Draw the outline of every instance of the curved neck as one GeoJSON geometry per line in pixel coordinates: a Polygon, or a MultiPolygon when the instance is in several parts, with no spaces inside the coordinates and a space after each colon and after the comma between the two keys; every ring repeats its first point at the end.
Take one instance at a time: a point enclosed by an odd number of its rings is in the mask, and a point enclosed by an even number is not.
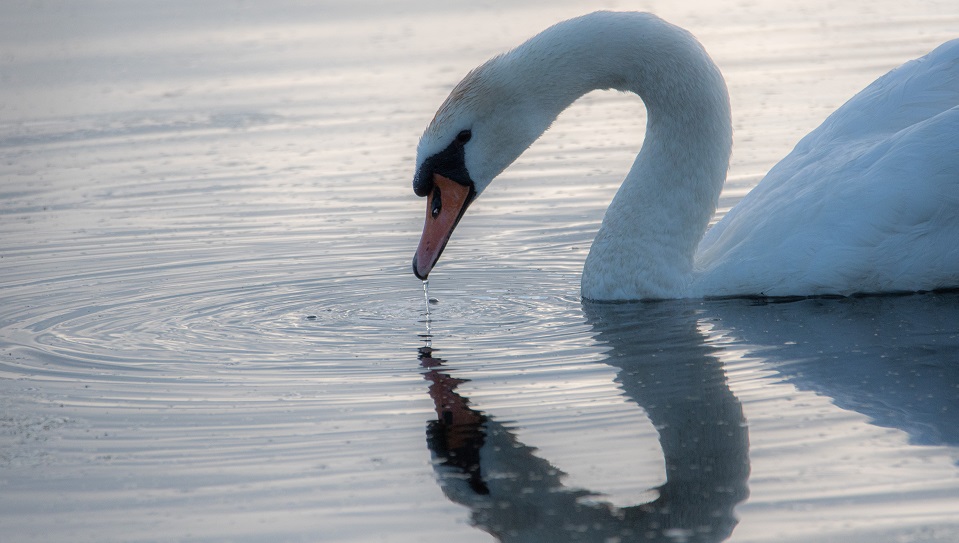
{"type": "Polygon", "coordinates": [[[533,97],[543,131],[561,111],[582,95],[595,89],[615,89],[637,93],[647,106],[646,142],[607,212],[599,233],[592,246],[583,272],[582,295],[590,299],[629,299],[681,297],[692,275],[694,252],[715,210],[728,167],[732,138],[728,94],[720,71],[692,35],[649,14],[600,12],[557,24],[498,60],[509,64],[509,70],[538,85],[533,97]]]}

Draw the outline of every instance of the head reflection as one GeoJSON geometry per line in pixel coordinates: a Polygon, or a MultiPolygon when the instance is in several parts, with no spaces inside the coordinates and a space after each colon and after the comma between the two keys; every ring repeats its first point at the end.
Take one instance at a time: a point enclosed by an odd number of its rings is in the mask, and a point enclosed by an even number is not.
{"type": "Polygon", "coordinates": [[[720,542],[729,537],[736,524],[733,508],[748,496],[748,436],[740,402],[729,389],[721,365],[697,329],[695,315],[682,304],[591,304],[583,306],[596,339],[609,347],[605,363],[620,369],[616,379],[628,399],[643,409],[658,430],[666,465],[666,483],[656,489],[654,501],[621,508],[586,498],[596,495],[588,490],[564,487],[563,473],[517,439],[515,433],[492,417],[470,406],[469,400],[455,389],[466,380],[456,378],[430,346],[420,348],[419,356],[438,417],[428,425],[427,440],[442,489],[452,501],[470,507],[472,523],[504,542],[541,541],[658,541],[720,542]]]}
{"type": "Polygon", "coordinates": [[[440,370],[443,360],[432,356],[434,350],[428,346],[419,348],[419,357],[422,367],[426,368],[425,378],[430,382],[429,391],[437,413],[437,419],[429,423],[427,430],[427,441],[430,449],[443,467],[450,469],[449,476],[464,475],[471,490],[480,495],[489,494],[489,490],[482,476],[481,470],[480,451],[485,443],[486,429],[486,417],[480,412],[469,407],[468,400],[455,392],[456,387],[466,381],[454,378],[440,370]]]}

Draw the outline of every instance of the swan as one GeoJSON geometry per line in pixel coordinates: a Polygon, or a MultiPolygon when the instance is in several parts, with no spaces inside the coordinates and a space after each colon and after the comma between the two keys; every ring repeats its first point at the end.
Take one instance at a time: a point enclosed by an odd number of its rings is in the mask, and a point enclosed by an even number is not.
{"type": "Polygon", "coordinates": [[[581,279],[582,297],[601,301],[752,296],[809,296],[920,291],[959,287],[959,39],[947,42],[925,56],[894,69],[849,100],[797,145],[747,196],[707,232],[728,170],[732,139],[729,98],[722,73],[691,33],[647,13],[597,12],[558,23],[514,49],[475,68],[451,91],[418,142],[413,186],[416,196],[428,197],[425,226],[413,260],[413,274],[425,281],[469,205],[576,99],[594,89],[614,89],[636,93],[648,109],[645,142],[608,209],[586,259],[581,279]]]}

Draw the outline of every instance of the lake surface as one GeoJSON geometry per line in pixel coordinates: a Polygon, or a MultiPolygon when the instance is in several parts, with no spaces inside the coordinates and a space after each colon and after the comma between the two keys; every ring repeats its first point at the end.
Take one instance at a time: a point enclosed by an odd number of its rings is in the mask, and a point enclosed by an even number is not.
{"type": "Polygon", "coordinates": [[[604,210],[642,142],[645,110],[634,96],[599,91],[578,102],[469,210],[430,281],[430,309],[409,265],[422,225],[424,201],[411,194],[413,155],[418,136],[451,87],[473,66],[560,20],[600,7],[650,10],[696,33],[726,74],[732,97],[737,144],[720,214],[736,203],[795,142],[873,78],[957,35],[959,12],[954,2],[612,2],[584,8],[581,2],[174,2],[5,3],[0,9],[0,508],[0,540],[7,541],[386,541],[959,542],[959,294],[768,302],[748,300],[591,304],[579,300],[579,272],[604,210]]]}

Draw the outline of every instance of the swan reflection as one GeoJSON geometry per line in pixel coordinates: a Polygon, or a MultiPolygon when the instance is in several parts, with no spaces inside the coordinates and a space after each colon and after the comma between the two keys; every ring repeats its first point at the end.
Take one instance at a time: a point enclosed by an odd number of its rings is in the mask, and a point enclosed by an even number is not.
{"type": "MultiPolygon", "coordinates": [[[[767,383],[783,383],[828,399],[836,408],[865,415],[871,425],[901,430],[912,447],[959,448],[959,293],[933,293],[922,295],[780,301],[728,300],[625,304],[583,304],[592,337],[608,349],[602,362],[618,370],[615,379],[625,399],[642,409],[657,430],[665,464],[666,482],[650,492],[656,499],[620,508],[600,501],[592,491],[567,485],[562,472],[491,413],[482,413],[456,388],[465,381],[430,349],[422,349],[420,356],[438,417],[428,425],[429,444],[444,492],[452,501],[470,507],[472,523],[503,541],[721,541],[729,537],[738,523],[733,509],[748,497],[749,439],[740,401],[731,391],[722,365],[746,359],[770,375],[767,383]]],[[[875,468],[891,486],[900,482],[891,463],[911,459],[911,452],[902,449],[901,456],[877,458],[875,468]]],[[[835,484],[863,485],[857,468],[851,466],[846,478],[835,484]]],[[[805,486],[795,491],[806,501],[816,501],[805,486]]],[[[783,435],[802,435],[802,427],[790,426],[783,435]]],[[[844,428],[818,427],[828,435],[844,428]]],[[[823,461],[816,454],[807,465],[823,461]]],[[[791,495],[793,488],[782,488],[782,495],[791,495]]],[[[753,433],[762,429],[761,415],[753,433]]],[[[623,449],[621,455],[642,454],[623,449]]]]}
{"type": "Polygon", "coordinates": [[[515,432],[491,415],[478,411],[456,388],[466,380],[458,379],[431,347],[421,347],[419,356],[438,416],[428,424],[427,439],[444,492],[451,500],[469,507],[473,524],[503,541],[679,541],[716,542],[727,539],[737,524],[733,508],[748,496],[748,436],[741,404],[730,390],[720,362],[698,329],[694,312],[681,304],[644,304],[638,313],[635,305],[586,304],[584,308],[597,340],[610,348],[605,363],[620,369],[616,378],[626,397],[644,410],[658,431],[666,468],[666,483],[654,490],[655,500],[619,508],[592,498],[595,492],[565,486],[563,473],[544,458],[537,456],[534,448],[519,441],[515,432]]]}
{"type": "Polygon", "coordinates": [[[764,366],[775,371],[795,387],[827,397],[838,407],[866,415],[874,425],[904,431],[913,445],[932,445],[959,446],[959,346],[959,292],[939,292],[919,295],[883,296],[834,299],[804,299],[781,303],[744,300],[729,300],[704,304],[700,318],[717,326],[725,336],[764,361],[764,366]]]}

